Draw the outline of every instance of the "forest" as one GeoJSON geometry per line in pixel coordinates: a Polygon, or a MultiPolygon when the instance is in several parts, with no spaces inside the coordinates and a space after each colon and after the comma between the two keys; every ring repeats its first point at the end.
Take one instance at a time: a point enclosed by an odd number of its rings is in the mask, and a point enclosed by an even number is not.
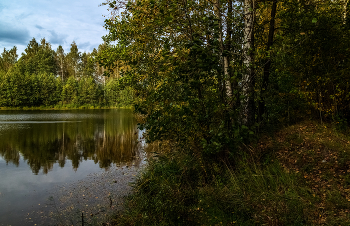
{"type": "Polygon", "coordinates": [[[342,1],[314,1],[310,0],[268,1],[196,1],[174,2],[149,0],[151,1],[108,1],[112,17],[107,20],[105,26],[109,33],[105,38],[106,43],[118,42],[101,52],[102,65],[112,69],[119,60],[130,67],[120,81],[121,86],[131,86],[141,101],[136,103],[136,111],[146,116],[146,125],[150,140],[165,139],[180,140],[187,145],[194,140],[201,140],[200,147],[210,154],[230,149],[232,144],[240,142],[243,134],[253,134],[266,125],[284,122],[294,122],[306,117],[312,117],[322,121],[346,121],[350,119],[349,70],[349,24],[347,14],[347,3],[342,1]],[[171,134],[168,128],[173,128],[171,134]],[[200,131],[193,134],[193,130],[200,131]]]}
{"type": "Polygon", "coordinates": [[[39,43],[33,38],[29,43],[19,59],[16,46],[9,50],[4,49],[0,56],[0,107],[9,108],[28,108],[32,107],[55,108],[70,108],[85,107],[89,108],[104,107],[130,106],[133,102],[133,94],[131,89],[126,89],[120,90],[117,85],[119,76],[122,76],[123,68],[117,69],[110,73],[103,67],[99,65],[97,57],[99,53],[108,46],[102,44],[90,53],[80,53],[78,47],[74,40],[71,45],[70,52],[66,53],[60,45],[55,52],[51,47],[51,44],[43,38],[39,43]]]}
{"type": "Polygon", "coordinates": [[[112,69],[120,62],[130,66],[118,83],[119,87],[130,87],[137,98],[134,104],[141,129],[146,129],[146,141],[156,146],[155,158],[135,184],[135,193],[128,198],[125,211],[116,217],[116,224],[127,225],[338,225],[349,225],[350,193],[350,179],[348,175],[350,163],[349,135],[350,105],[349,82],[350,56],[350,35],[349,2],[344,0],[159,0],[107,0],[103,4],[109,6],[110,17],[105,21],[105,27],[110,33],[103,38],[109,46],[100,53],[101,65],[112,69]]]}

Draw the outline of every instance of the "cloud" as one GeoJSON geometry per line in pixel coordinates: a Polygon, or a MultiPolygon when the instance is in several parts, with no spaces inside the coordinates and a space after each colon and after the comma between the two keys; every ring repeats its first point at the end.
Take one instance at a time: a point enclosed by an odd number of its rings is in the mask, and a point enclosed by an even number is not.
{"type": "Polygon", "coordinates": [[[23,28],[14,27],[4,25],[6,26],[0,26],[0,39],[2,42],[6,42],[12,45],[12,44],[16,45],[18,44],[22,44],[26,45],[31,38],[27,29],[23,28]]]}
{"type": "Polygon", "coordinates": [[[47,41],[51,43],[53,49],[58,47],[58,45],[62,45],[65,50],[68,51],[73,40],[75,40],[79,47],[79,51],[84,52],[90,52],[94,47],[97,48],[99,43],[103,43],[102,36],[108,33],[102,26],[105,18],[102,15],[108,14],[107,7],[97,7],[102,0],[68,0],[52,1],[48,5],[46,0],[20,0],[12,1],[0,0],[0,50],[5,47],[7,49],[17,46],[19,54],[25,49],[29,41],[34,37],[39,40],[45,37],[47,41]]]}
{"type": "Polygon", "coordinates": [[[48,31],[51,35],[50,39],[49,37],[49,42],[52,44],[57,44],[62,45],[66,42],[65,39],[69,36],[65,34],[58,34],[53,30],[48,30],[48,31]]]}
{"type": "Polygon", "coordinates": [[[34,15],[35,15],[34,13],[30,12],[24,12],[22,13],[18,14],[20,15],[12,15],[15,16],[16,20],[22,20],[22,21],[29,18],[34,15]]]}
{"type": "Polygon", "coordinates": [[[39,25],[35,25],[35,27],[41,30],[45,29],[43,27],[39,25]]]}
{"type": "Polygon", "coordinates": [[[89,42],[85,42],[83,43],[78,44],[79,49],[89,49],[91,48],[87,48],[91,46],[91,43],[89,42]]]}

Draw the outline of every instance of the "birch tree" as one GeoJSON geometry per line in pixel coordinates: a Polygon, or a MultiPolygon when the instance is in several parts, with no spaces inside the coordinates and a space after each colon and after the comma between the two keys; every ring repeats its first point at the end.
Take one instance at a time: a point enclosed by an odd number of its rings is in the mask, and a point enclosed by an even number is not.
{"type": "Polygon", "coordinates": [[[76,44],[74,40],[71,45],[70,51],[67,55],[66,57],[68,61],[70,77],[71,76],[77,77],[78,66],[80,61],[81,53],[79,52],[77,44],[76,44]]]}
{"type": "Polygon", "coordinates": [[[243,95],[245,96],[242,102],[243,114],[243,121],[242,119],[243,124],[249,127],[254,123],[255,116],[254,105],[254,87],[255,83],[254,64],[254,30],[255,14],[254,16],[255,10],[255,0],[244,0],[244,45],[243,50],[244,58],[245,72],[242,79],[243,95]]]}
{"type": "Polygon", "coordinates": [[[62,82],[63,82],[65,77],[66,77],[67,72],[66,71],[65,59],[65,55],[63,47],[60,44],[56,51],[56,60],[58,65],[59,71],[59,75],[61,78],[62,82]]]}

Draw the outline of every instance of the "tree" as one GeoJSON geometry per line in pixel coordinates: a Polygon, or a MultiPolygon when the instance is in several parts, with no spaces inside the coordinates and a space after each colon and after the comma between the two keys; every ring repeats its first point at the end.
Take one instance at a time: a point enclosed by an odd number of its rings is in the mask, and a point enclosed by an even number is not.
{"type": "Polygon", "coordinates": [[[92,54],[84,52],[81,56],[81,60],[79,66],[79,70],[82,76],[85,76],[94,77],[96,69],[96,63],[94,58],[92,54]]]}
{"type": "Polygon", "coordinates": [[[66,59],[67,59],[69,76],[77,77],[78,75],[78,66],[80,62],[81,53],[79,52],[77,44],[76,44],[74,40],[71,45],[70,52],[67,54],[66,59]]]}
{"type": "Polygon", "coordinates": [[[47,106],[51,106],[57,104],[60,100],[61,93],[62,87],[62,83],[60,79],[56,78],[53,74],[47,75],[43,74],[45,75],[40,75],[39,74],[42,85],[41,94],[42,103],[40,104],[47,106]]]}
{"type": "Polygon", "coordinates": [[[78,88],[78,84],[74,77],[69,77],[63,87],[61,96],[63,104],[79,104],[79,97],[78,88]]]}
{"type": "Polygon", "coordinates": [[[277,7],[277,0],[273,0],[271,8],[271,12],[268,31],[268,35],[266,47],[267,56],[263,67],[263,75],[261,89],[260,94],[260,98],[258,110],[258,120],[260,123],[263,119],[265,112],[266,108],[265,103],[266,93],[268,88],[271,71],[272,60],[270,57],[269,58],[271,49],[274,43],[275,26],[275,22],[277,7]]]}
{"type": "MultiPolygon", "coordinates": [[[[235,5],[230,1],[217,1],[213,3],[206,1],[172,1],[170,5],[168,1],[128,1],[121,16],[106,20],[106,27],[111,32],[105,37],[105,41],[117,41],[117,45],[113,46],[101,54],[107,67],[113,68],[119,60],[132,68],[120,79],[120,87],[131,86],[137,98],[135,109],[147,117],[144,125],[148,132],[149,141],[169,139],[184,145],[197,156],[204,154],[208,156],[224,152],[233,151],[236,144],[242,141],[242,134],[250,131],[246,127],[242,127],[239,118],[242,111],[239,99],[243,92],[237,88],[238,81],[242,84],[242,74],[244,66],[242,53],[243,39],[241,28],[244,23],[240,4],[235,5]],[[238,25],[233,26],[235,19],[238,25]]],[[[113,9],[121,5],[122,1],[108,2],[113,9]]],[[[255,91],[250,87],[249,93],[255,91]]],[[[249,94],[253,101],[254,96],[249,94]]]]}
{"type": "Polygon", "coordinates": [[[97,100],[98,91],[98,87],[93,78],[94,77],[89,76],[89,77],[86,76],[81,79],[78,84],[79,84],[79,103],[82,105],[86,104],[90,104],[91,105],[96,104],[97,100]]]}
{"type": "Polygon", "coordinates": [[[255,114],[254,97],[255,75],[254,66],[254,51],[255,53],[254,44],[254,34],[255,12],[255,0],[245,0],[244,3],[244,49],[243,47],[244,58],[245,72],[242,79],[243,95],[245,96],[242,101],[243,113],[242,111],[243,123],[247,126],[252,126],[254,122],[255,118],[255,114]]]}
{"type": "Polygon", "coordinates": [[[12,67],[7,73],[4,77],[2,83],[2,97],[4,100],[3,106],[14,107],[18,107],[25,106],[29,105],[30,101],[30,94],[31,89],[30,80],[30,76],[27,74],[23,74],[20,69],[16,67],[12,67]]]}
{"type": "Polygon", "coordinates": [[[58,74],[61,78],[61,79],[63,82],[68,75],[66,60],[66,55],[65,55],[63,47],[60,45],[59,45],[56,51],[56,62],[57,64],[59,69],[58,74]]]}
{"type": "Polygon", "coordinates": [[[36,74],[42,73],[53,74],[57,74],[57,70],[58,68],[56,62],[55,56],[55,52],[51,48],[51,44],[47,42],[44,37],[39,45],[36,41],[34,37],[30,42],[19,60],[19,66],[21,69],[21,73],[36,74]]]}
{"type": "Polygon", "coordinates": [[[7,50],[4,48],[3,52],[0,57],[0,71],[2,71],[6,73],[17,61],[18,56],[17,53],[17,48],[15,45],[12,49],[8,50],[7,50]]]}

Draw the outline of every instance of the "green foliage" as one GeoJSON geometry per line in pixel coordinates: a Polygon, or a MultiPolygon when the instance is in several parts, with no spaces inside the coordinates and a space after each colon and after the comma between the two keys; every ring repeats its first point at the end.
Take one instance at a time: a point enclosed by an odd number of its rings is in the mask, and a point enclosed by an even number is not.
{"type": "Polygon", "coordinates": [[[14,47],[10,50],[6,50],[5,47],[3,53],[1,53],[0,60],[0,71],[4,72],[6,73],[17,61],[17,56],[18,58],[17,51],[17,47],[14,47]]]}
{"type": "Polygon", "coordinates": [[[0,71],[0,107],[31,107],[40,106],[73,105],[70,107],[76,107],[85,105],[94,106],[110,106],[114,107],[119,106],[130,106],[134,103],[133,92],[131,89],[121,89],[113,90],[114,84],[118,83],[117,80],[110,80],[105,87],[97,83],[93,77],[84,77],[78,80],[70,76],[66,82],[62,83],[61,78],[57,77],[52,74],[43,73],[36,75],[22,74],[18,68],[14,68],[5,73],[0,71]]]}
{"type": "Polygon", "coordinates": [[[269,111],[269,120],[284,122],[294,122],[302,118],[312,117],[324,120],[333,120],[337,115],[341,115],[348,120],[350,116],[349,113],[349,89],[348,85],[349,81],[348,73],[349,63],[349,32],[344,21],[344,7],[340,1],[333,1],[311,2],[309,4],[300,1],[288,1],[281,3],[277,16],[280,30],[276,32],[276,40],[270,54],[273,61],[272,72],[268,90],[267,103],[269,111]]]}
{"type": "Polygon", "coordinates": [[[68,70],[69,76],[77,77],[78,75],[78,68],[79,62],[81,55],[81,54],[78,49],[78,47],[74,41],[73,42],[71,45],[70,52],[66,55],[68,66],[68,70]]]}
{"type": "Polygon", "coordinates": [[[122,89],[119,81],[115,79],[109,79],[105,87],[104,86],[105,98],[107,102],[107,105],[112,106],[131,106],[134,102],[134,93],[132,89],[127,87],[123,88],[122,89]]]}
{"type": "MultiPolygon", "coordinates": [[[[131,106],[134,101],[132,89],[110,88],[116,85],[104,85],[106,80],[101,78],[99,71],[101,69],[95,59],[97,53],[96,49],[92,54],[88,53],[80,54],[77,46],[74,41],[70,53],[65,54],[62,45],[58,47],[57,52],[51,50],[51,45],[43,39],[40,44],[35,39],[31,40],[21,58],[17,61],[16,47],[8,51],[5,48],[0,58],[0,107],[19,108],[26,108],[43,106],[48,107],[63,108],[61,107],[75,108],[82,107],[87,108],[117,106],[131,106]]],[[[111,78],[106,84],[118,84],[117,78],[111,78]]]]}
{"type": "Polygon", "coordinates": [[[333,120],[335,125],[335,128],[340,131],[343,132],[347,132],[349,130],[348,125],[349,125],[348,121],[345,117],[340,115],[336,115],[333,120]]]}
{"type": "Polygon", "coordinates": [[[92,105],[97,103],[97,97],[99,93],[98,85],[96,83],[92,77],[85,77],[79,81],[79,88],[78,86],[79,92],[79,104],[83,104],[82,105],[86,104],[90,104],[92,105]]]}
{"type": "Polygon", "coordinates": [[[18,62],[18,66],[22,74],[37,74],[42,73],[51,74],[49,73],[56,74],[57,72],[57,67],[55,57],[55,52],[51,48],[51,44],[42,39],[40,44],[36,42],[35,38],[33,38],[28,45],[18,62]]]}
{"type": "Polygon", "coordinates": [[[53,74],[48,75],[42,74],[44,75],[38,76],[42,83],[41,91],[41,95],[42,101],[40,105],[51,106],[55,105],[56,103],[60,101],[60,97],[62,88],[62,84],[61,80],[56,78],[53,74]]]}
{"type": "Polygon", "coordinates": [[[75,77],[70,77],[67,81],[63,87],[62,94],[62,99],[63,103],[69,103],[78,104],[78,86],[77,81],[73,78],[75,77]]]}
{"type": "MultiPolygon", "coordinates": [[[[186,148],[199,157],[203,155],[210,158],[225,153],[234,152],[236,145],[249,136],[249,128],[243,127],[241,103],[239,98],[242,94],[241,90],[227,97],[225,83],[228,79],[238,87],[238,76],[229,78],[224,74],[222,58],[224,54],[219,40],[220,34],[220,27],[212,6],[206,1],[176,1],[169,5],[167,1],[138,1],[129,3],[122,15],[115,20],[106,20],[106,26],[110,32],[105,38],[106,42],[118,40],[118,44],[103,53],[101,58],[107,67],[113,67],[116,60],[121,60],[131,67],[120,81],[120,86],[130,86],[138,98],[135,105],[135,111],[146,116],[145,122],[139,127],[147,130],[147,138],[149,142],[160,140],[171,140],[186,148]]],[[[242,56],[237,56],[237,71],[243,68],[242,61],[242,56]]],[[[242,41],[238,36],[236,47],[240,48],[242,41]]],[[[243,18],[236,15],[235,19],[240,22],[243,18]]],[[[222,3],[222,8],[226,7],[228,3],[222,3]]]]}
{"type": "Polygon", "coordinates": [[[16,67],[9,70],[4,77],[4,79],[2,82],[2,95],[4,106],[13,106],[15,107],[22,106],[29,102],[29,97],[28,92],[30,89],[29,84],[29,80],[30,76],[27,74],[22,74],[19,69],[16,67]]]}

